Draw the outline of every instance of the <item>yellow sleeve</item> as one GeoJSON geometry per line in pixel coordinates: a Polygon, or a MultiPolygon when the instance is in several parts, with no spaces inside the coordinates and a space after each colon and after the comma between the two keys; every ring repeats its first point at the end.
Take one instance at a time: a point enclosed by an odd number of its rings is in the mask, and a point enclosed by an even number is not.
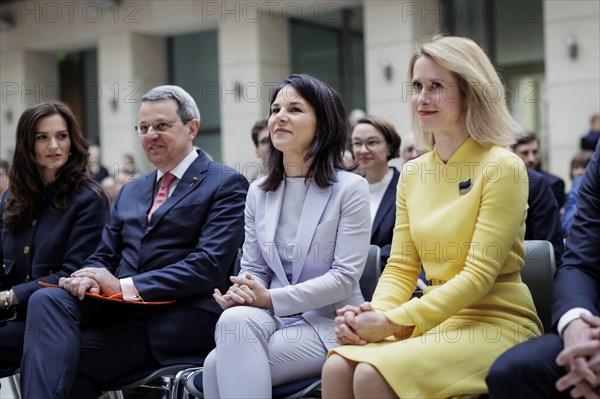
{"type": "MultiPolygon", "coordinates": [[[[405,303],[409,289],[413,288],[419,268],[414,264],[418,258],[410,253],[399,254],[403,251],[416,251],[411,240],[409,245],[403,242],[411,237],[406,232],[407,219],[402,218],[397,225],[393,242],[393,251],[394,257],[388,264],[393,263],[393,268],[382,276],[381,286],[376,293],[377,309],[383,311],[385,316],[396,325],[415,326],[413,336],[421,335],[486,295],[492,288],[511,251],[518,241],[523,246],[523,237],[519,235],[526,216],[528,186],[524,165],[517,161],[515,174],[514,158],[506,156],[494,161],[501,171],[498,176],[485,182],[482,192],[479,210],[465,265],[462,270],[446,283],[419,299],[415,298],[405,303]],[[395,296],[390,293],[394,288],[392,280],[399,280],[395,284],[400,293],[395,296]],[[399,299],[400,306],[391,306],[390,297],[399,299]],[[400,276],[408,272],[410,277],[400,276]]],[[[399,209],[398,214],[407,213],[399,209]]]]}
{"type": "Polygon", "coordinates": [[[379,280],[371,303],[376,311],[385,312],[394,309],[409,300],[415,289],[417,280],[421,269],[421,261],[415,244],[412,239],[409,228],[409,221],[405,197],[406,182],[403,177],[407,174],[402,171],[397,188],[396,218],[390,254],[387,264],[379,280]]]}

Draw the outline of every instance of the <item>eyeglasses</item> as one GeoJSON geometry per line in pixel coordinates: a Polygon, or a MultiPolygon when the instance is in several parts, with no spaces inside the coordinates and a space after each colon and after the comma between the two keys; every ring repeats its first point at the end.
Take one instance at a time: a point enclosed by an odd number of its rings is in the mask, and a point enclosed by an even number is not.
{"type": "MultiPolygon", "coordinates": [[[[137,125],[134,127],[137,135],[140,136],[146,135],[149,131],[151,126],[154,130],[154,131],[160,133],[165,132],[172,127],[174,124],[180,121],[159,121],[152,124],[148,124],[144,123],[137,125]]],[[[182,123],[184,122],[179,122],[182,123]]]]}
{"type": "Polygon", "coordinates": [[[357,150],[361,148],[364,144],[368,149],[373,149],[377,147],[382,144],[381,140],[374,139],[370,139],[366,141],[365,142],[357,140],[353,140],[351,143],[352,147],[357,150]]]}
{"type": "Polygon", "coordinates": [[[269,137],[267,137],[269,136],[265,137],[258,142],[260,146],[261,145],[266,145],[264,146],[268,145],[269,141],[269,137]]]}
{"type": "Polygon", "coordinates": [[[417,151],[419,150],[414,146],[408,146],[410,147],[406,147],[403,151],[403,152],[410,153],[417,151]]]}

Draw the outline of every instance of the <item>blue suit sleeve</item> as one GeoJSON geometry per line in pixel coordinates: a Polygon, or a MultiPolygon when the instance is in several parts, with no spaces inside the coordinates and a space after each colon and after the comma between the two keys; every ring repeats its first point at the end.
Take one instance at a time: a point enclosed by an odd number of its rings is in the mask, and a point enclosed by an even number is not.
{"type": "Polygon", "coordinates": [[[529,186],[528,204],[529,206],[526,221],[526,225],[525,240],[546,240],[551,242],[554,248],[556,264],[559,267],[564,250],[563,238],[564,239],[560,218],[559,209],[556,201],[552,193],[551,186],[544,176],[532,170],[528,170],[529,186]]]}
{"type": "Polygon", "coordinates": [[[69,206],[76,207],[73,219],[74,224],[61,226],[60,230],[51,233],[63,235],[67,242],[67,250],[63,255],[61,268],[51,275],[13,286],[14,292],[20,303],[26,302],[33,293],[43,287],[37,282],[42,281],[57,284],[60,277],[65,277],[82,267],[87,257],[94,252],[100,240],[102,229],[109,217],[110,207],[108,199],[103,193],[88,188],[69,206]]]}
{"type": "Polygon", "coordinates": [[[594,314],[599,314],[598,304],[600,296],[600,246],[597,241],[600,234],[600,145],[599,144],[585,173],[579,192],[579,199],[577,205],[577,212],[574,217],[572,227],[565,244],[565,253],[562,259],[562,264],[557,270],[555,277],[553,312],[553,323],[555,327],[562,314],[575,307],[580,307],[588,309],[594,314]]]}

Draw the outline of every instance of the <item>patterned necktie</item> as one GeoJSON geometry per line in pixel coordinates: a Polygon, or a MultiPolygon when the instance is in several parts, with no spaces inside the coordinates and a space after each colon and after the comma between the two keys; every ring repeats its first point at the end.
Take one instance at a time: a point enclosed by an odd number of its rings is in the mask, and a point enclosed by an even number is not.
{"type": "Polygon", "coordinates": [[[170,173],[166,173],[161,179],[160,186],[158,191],[154,199],[154,201],[150,211],[148,214],[147,219],[148,223],[150,223],[151,218],[154,212],[167,200],[169,192],[169,188],[173,181],[175,180],[176,176],[170,173]]]}

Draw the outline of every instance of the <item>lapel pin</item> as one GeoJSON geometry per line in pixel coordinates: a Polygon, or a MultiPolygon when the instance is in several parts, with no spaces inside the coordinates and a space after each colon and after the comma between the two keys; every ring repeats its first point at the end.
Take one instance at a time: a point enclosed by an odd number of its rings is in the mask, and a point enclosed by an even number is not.
{"type": "Polygon", "coordinates": [[[192,185],[199,179],[195,176],[192,177],[192,182],[190,183],[190,187],[194,186],[192,185]]]}
{"type": "Polygon", "coordinates": [[[461,182],[458,183],[459,193],[461,195],[467,194],[470,190],[472,186],[470,177],[468,180],[461,182]]]}

